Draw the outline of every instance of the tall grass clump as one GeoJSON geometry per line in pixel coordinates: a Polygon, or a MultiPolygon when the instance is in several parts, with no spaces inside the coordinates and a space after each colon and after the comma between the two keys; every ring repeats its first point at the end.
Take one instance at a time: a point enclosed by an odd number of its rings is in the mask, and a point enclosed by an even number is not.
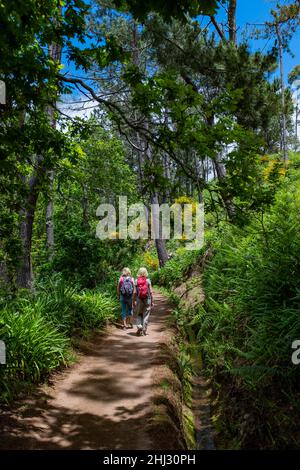
{"type": "Polygon", "coordinates": [[[0,325],[0,337],[5,342],[6,348],[6,366],[0,367],[0,390],[1,398],[5,400],[11,397],[16,387],[20,388],[24,382],[37,383],[52,371],[63,365],[67,364],[70,357],[70,346],[68,338],[47,321],[43,316],[40,310],[34,310],[30,304],[22,304],[22,311],[12,310],[8,307],[1,310],[0,325]]]}

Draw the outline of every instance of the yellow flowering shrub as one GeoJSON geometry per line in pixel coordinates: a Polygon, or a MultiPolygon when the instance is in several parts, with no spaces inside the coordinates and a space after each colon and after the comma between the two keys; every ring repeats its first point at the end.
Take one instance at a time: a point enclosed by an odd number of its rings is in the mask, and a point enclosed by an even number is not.
{"type": "Polygon", "coordinates": [[[159,262],[157,257],[153,255],[149,252],[145,252],[143,256],[143,259],[145,266],[156,270],[159,266],[159,262]]]}

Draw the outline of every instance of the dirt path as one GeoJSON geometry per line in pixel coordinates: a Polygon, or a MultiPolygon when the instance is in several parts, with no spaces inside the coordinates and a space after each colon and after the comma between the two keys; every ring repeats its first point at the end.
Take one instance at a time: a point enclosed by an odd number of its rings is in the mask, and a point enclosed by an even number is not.
{"type": "Polygon", "coordinates": [[[3,410],[0,415],[0,426],[1,432],[0,449],[155,449],[155,443],[145,430],[151,407],[155,366],[159,347],[165,331],[165,319],[171,307],[161,294],[155,293],[155,306],[152,313],[149,326],[149,335],[145,337],[137,337],[133,329],[123,330],[111,325],[107,333],[95,335],[85,347],[84,354],[76,364],[64,372],[56,375],[51,386],[41,387],[31,398],[16,404],[13,410],[3,410]]]}

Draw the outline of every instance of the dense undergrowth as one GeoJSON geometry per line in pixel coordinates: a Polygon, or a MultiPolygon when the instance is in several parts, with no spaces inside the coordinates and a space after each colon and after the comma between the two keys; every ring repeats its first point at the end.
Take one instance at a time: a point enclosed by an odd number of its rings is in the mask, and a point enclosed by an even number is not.
{"type": "MultiPolygon", "coordinates": [[[[241,227],[223,221],[216,225],[207,227],[205,249],[214,253],[205,264],[202,275],[205,301],[192,311],[180,312],[179,321],[184,323],[186,331],[193,332],[202,351],[207,376],[211,379],[214,387],[213,420],[215,425],[218,446],[226,448],[299,448],[300,442],[297,417],[299,413],[299,378],[300,368],[292,363],[292,342],[300,338],[300,319],[299,315],[300,299],[300,240],[299,233],[300,211],[300,187],[299,158],[295,155],[290,162],[288,171],[277,191],[273,205],[263,213],[253,216],[249,222],[241,227]]],[[[167,287],[177,285],[179,279],[185,279],[193,266],[202,265],[201,258],[194,257],[190,268],[185,264],[190,254],[174,256],[161,271],[158,276],[160,282],[167,287]]]]}
{"type": "Polygon", "coordinates": [[[1,297],[0,336],[6,346],[6,366],[0,366],[0,401],[9,401],[20,391],[34,383],[37,383],[46,377],[54,370],[68,364],[74,358],[73,349],[76,343],[76,339],[104,326],[108,320],[112,319],[116,312],[116,301],[108,294],[96,289],[92,290],[79,290],[77,286],[73,286],[67,283],[57,275],[46,282],[37,285],[34,293],[22,291],[14,298],[1,297]]]}

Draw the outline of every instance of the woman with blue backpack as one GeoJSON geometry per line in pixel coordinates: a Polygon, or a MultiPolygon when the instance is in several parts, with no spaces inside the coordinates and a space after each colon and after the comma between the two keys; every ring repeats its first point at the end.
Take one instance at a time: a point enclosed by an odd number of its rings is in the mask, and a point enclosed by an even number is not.
{"type": "Polygon", "coordinates": [[[121,276],[118,283],[117,290],[117,295],[120,300],[121,306],[122,328],[124,329],[129,328],[133,328],[132,319],[133,294],[134,292],[134,280],[131,276],[130,268],[124,268],[121,276]]]}

